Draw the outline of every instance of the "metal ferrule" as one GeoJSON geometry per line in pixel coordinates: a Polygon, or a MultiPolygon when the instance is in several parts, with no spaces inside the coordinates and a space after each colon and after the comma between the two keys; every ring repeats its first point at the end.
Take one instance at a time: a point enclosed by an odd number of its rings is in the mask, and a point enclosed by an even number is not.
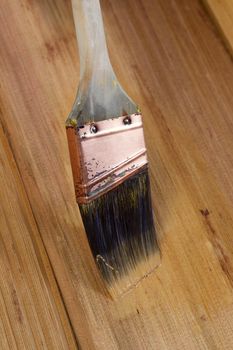
{"type": "Polygon", "coordinates": [[[147,165],[147,158],[143,132],[142,117],[140,114],[133,114],[129,116],[122,116],[118,118],[105,120],[92,124],[86,124],[82,127],[77,127],[67,126],[67,133],[71,162],[77,202],[81,204],[87,203],[112,189],[132,175],[138,172],[147,165]]]}

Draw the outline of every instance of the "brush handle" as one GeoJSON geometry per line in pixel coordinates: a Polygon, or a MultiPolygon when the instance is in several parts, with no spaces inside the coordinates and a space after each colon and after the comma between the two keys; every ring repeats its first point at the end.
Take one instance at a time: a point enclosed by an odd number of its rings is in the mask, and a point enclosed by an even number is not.
{"type": "Polygon", "coordinates": [[[79,49],[80,63],[80,79],[78,91],[72,111],[69,116],[67,122],[77,120],[79,126],[89,122],[104,120],[110,118],[118,117],[125,114],[137,113],[137,107],[134,103],[123,90],[117,80],[109,59],[104,30],[100,5],[99,0],[72,0],[73,13],[79,49]]]}

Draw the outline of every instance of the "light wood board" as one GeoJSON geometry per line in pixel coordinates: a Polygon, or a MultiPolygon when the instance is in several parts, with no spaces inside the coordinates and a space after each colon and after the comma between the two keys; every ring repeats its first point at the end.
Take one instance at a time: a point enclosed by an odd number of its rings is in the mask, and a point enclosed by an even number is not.
{"type": "Polygon", "coordinates": [[[76,349],[77,345],[63,303],[58,287],[54,278],[47,254],[41,240],[19,172],[6,135],[0,123],[0,349],[76,349]]]}
{"type": "Polygon", "coordinates": [[[157,229],[162,251],[162,266],[128,295],[116,302],[108,298],[90,254],[79,212],[75,200],[64,123],[74,99],[78,82],[79,65],[70,3],[65,0],[10,0],[2,0],[0,15],[0,49],[0,74],[1,80],[0,103],[2,111],[2,123],[18,167],[38,229],[47,252],[78,342],[83,349],[163,350],[200,349],[233,349],[233,170],[233,64],[206,12],[199,1],[173,0],[103,0],[102,4],[109,48],[113,65],[123,86],[142,109],[151,170],[152,191],[157,221],[157,229]]]}

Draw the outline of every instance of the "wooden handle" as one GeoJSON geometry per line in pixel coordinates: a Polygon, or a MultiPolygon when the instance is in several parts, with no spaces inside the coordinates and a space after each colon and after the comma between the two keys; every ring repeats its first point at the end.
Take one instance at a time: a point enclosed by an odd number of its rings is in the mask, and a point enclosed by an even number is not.
{"type": "Polygon", "coordinates": [[[80,81],[77,96],[72,111],[67,119],[68,126],[75,118],[80,126],[88,122],[92,122],[120,116],[124,114],[131,114],[137,112],[137,107],[122,89],[116,78],[109,59],[104,30],[100,5],[99,0],[72,0],[73,12],[79,49],[80,63],[80,81]]]}
{"type": "Polygon", "coordinates": [[[106,43],[104,30],[99,0],[72,0],[73,13],[79,49],[80,63],[80,81],[83,81],[83,78],[90,79],[92,74],[94,74],[98,71],[100,67],[104,70],[112,71],[112,69],[109,60],[106,43]]]}

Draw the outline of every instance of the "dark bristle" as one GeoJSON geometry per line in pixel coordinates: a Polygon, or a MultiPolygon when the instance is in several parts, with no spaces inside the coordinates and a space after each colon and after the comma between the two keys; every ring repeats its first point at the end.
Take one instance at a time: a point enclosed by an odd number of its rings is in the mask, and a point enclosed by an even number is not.
{"type": "Polygon", "coordinates": [[[106,281],[111,284],[112,281],[127,275],[136,268],[137,264],[144,259],[146,259],[158,249],[153,219],[148,168],[129,178],[117,187],[89,203],[80,205],[80,209],[90,246],[94,257],[106,281]]]}

